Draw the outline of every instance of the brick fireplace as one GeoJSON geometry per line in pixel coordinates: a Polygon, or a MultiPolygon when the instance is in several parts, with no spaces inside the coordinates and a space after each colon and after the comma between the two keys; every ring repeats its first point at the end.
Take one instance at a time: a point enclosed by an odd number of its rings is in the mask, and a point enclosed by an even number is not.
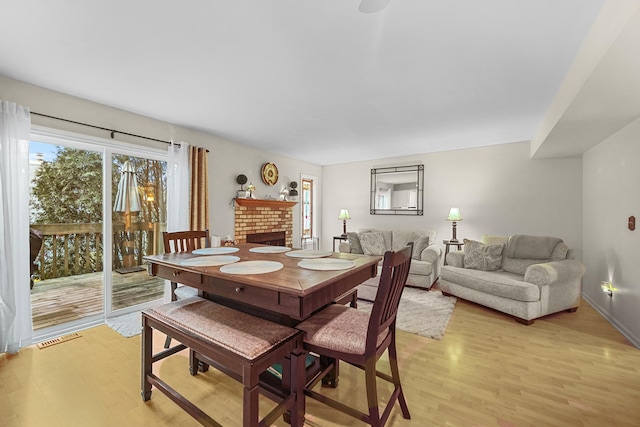
{"type": "Polygon", "coordinates": [[[236,198],[235,215],[235,239],[239,243],[247,243],[247,236],[256,234],[271,235],[274,233],[284,232],[284,246],[293,247],[293,216],[292,207],[298,202],[270,200],[246,199],[236,198]]]}

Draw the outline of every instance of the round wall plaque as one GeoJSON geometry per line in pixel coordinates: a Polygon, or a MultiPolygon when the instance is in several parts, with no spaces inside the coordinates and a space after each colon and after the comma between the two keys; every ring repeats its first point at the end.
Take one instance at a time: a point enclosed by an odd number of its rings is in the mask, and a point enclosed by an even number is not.
{"type": "Polygon", "coordinates": [[[278,180],[278,170],[275,164],[271,163],[265,163],[262,168],[262,179],[264,183],[271,186],[276,184],[278,180]]]}

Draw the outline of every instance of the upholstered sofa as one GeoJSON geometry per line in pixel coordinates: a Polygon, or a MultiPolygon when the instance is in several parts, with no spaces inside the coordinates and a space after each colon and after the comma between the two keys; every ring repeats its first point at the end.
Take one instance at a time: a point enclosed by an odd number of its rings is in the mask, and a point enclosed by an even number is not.
{"type": "Polygon", "coordinates": [[[483,305],[510,315],[518,322],[529,325],[537,318],[553,313],[564,311],[574,312],[580,304],[581,284],[585,269],[584,264],[574,259],[573,253],[561,239],[543,236],[515,235],[508,237],[484,236],[480,242],[465,239],[464,251],[448,253],[438,285],[443,294],[451,295],[483,305]]]}
{"type": "Polygon", "coordinates": [[[387,251],[391,250],[395,251],[403,248],[410,242],[414,243],[413,257],[406,285],[429,289],[436,281],[440,275],[440,270],[442,262],[442,249],[435,245],[435,231],[423,230],[406,230],[394,229],[390,230],[380,229],[362,229],[357,232],[347,232],[347,241],[340,244],[340,252],[357,253],[372,255],[382,255],[387,251]]]}

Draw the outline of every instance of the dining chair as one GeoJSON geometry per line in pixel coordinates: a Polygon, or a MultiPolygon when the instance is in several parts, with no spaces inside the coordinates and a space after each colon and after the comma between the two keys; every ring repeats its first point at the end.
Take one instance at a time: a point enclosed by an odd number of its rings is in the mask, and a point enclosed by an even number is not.
{"type": "Polygon", "coordinates": [[[339,304],[331,304],[295,327],[305,332],[303,339],[305,350],[316,354],[330,362],[308,382],[304,389],[304,394],[375,427],[384,426],[396,401],[398,401],[404,418],[410,420],[410,415],[401,385],[397,360],[395,325],[400,298],[406,282],[411,262],[412,244],[397,252],[389,251],[385,253],[377,294],[370,314],[364,311],[339,304]],[[313,389],[323,378],[335,370],[341,360],[365,371],[366,394],[369,410],[365,413],[318,392],[313,389]],[[379,409],[376,376],[394,385],[394,390],[381,414],[379,409]],[[388,350],[391,375],[378,371],[376,367],[377,361],[388,350]]]}
{"type": "MultiPolygon", "coordinates": [[[[165,253],[184,252],[189,252],[198,249],[208,247],[210,239],[208,230],[200,231],[187,231],[163,232],[164,249],[165,253]]],[[[198,295],[197,289],[171,281],[171,301],[175,301],[179,299],[185,299],[198,295]]],[[[172,339],[168,335],[165,341],[164,348],[169,348],[172,339]]]]}

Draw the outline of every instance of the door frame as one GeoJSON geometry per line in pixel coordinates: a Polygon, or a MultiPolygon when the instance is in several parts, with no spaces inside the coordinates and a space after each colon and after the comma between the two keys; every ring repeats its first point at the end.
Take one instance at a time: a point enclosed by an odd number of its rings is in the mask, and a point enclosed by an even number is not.
{"type": "MultiPolygon", "coordinates": [[[[88,150],[101,153],[103,158],[103,244],[105,248],[113,247],[112,224],[112,202],[111,198],[112,190],[112,155],[116,154],[142,157],[153,160],[168,161],[168,151],[157,148],[149,147],[72,132],[35,125],[32,125],[30,140],[78,149],[88,150]]],[[[113,271],[109,268],[103,268],[103,313],[34,331],[34,342],[45,340],[57,336],[68,331],[75,331],[105,323],[106,319],[135,311],[156,305],[162,299],[116,310],[112,310],[112,279],[113,271]]],[[[103,266],[111,266],[113,261],[113,255],[111,250],[104,250],[103,255],[103,266]]],[[[28,205],[24,209],[29,210],[28,205]]]]}

